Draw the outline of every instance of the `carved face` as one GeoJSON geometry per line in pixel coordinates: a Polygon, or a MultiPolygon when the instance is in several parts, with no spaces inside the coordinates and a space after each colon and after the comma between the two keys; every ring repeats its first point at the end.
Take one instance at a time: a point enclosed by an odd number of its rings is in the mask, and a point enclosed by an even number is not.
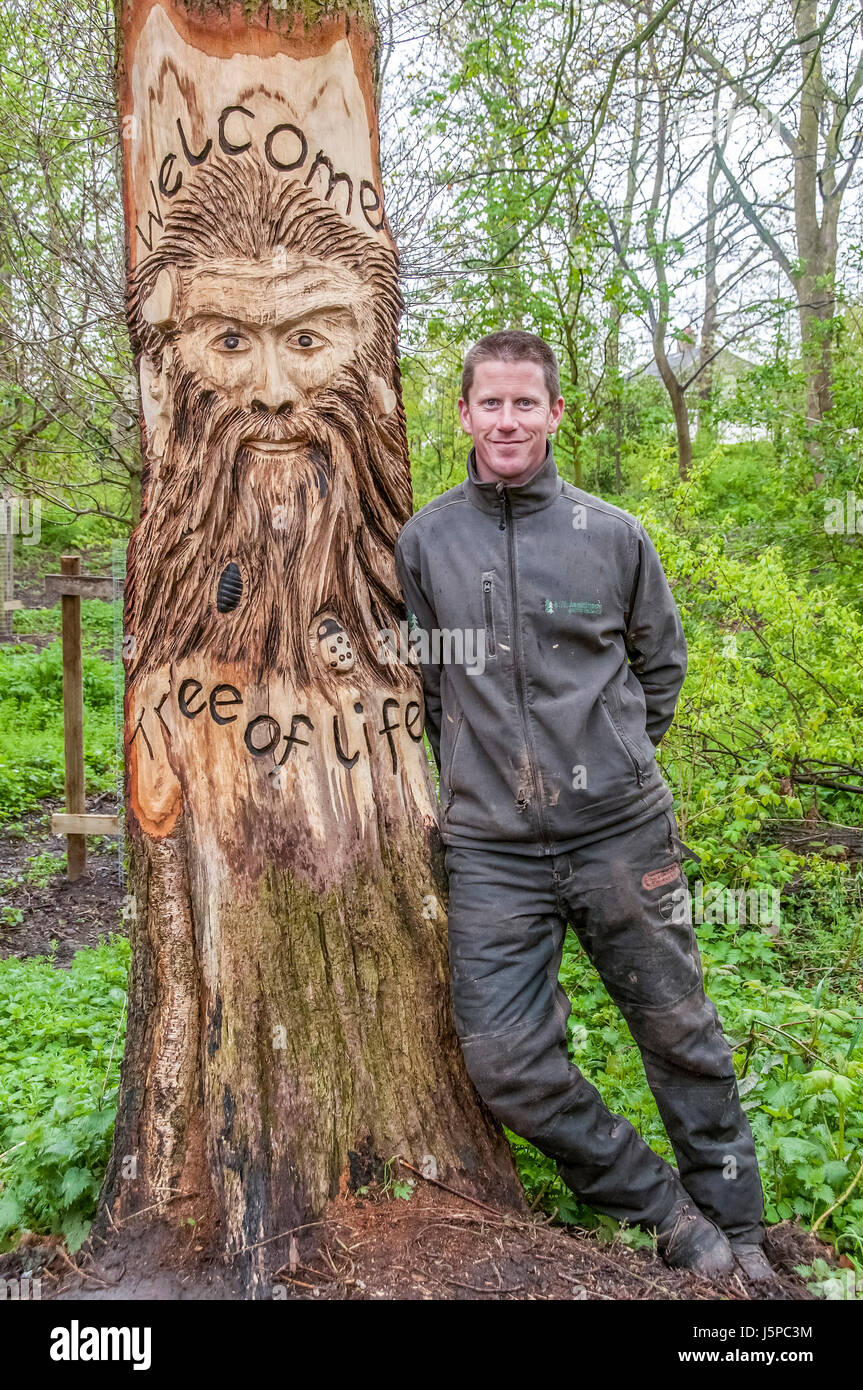
{"type": "Polygon", "coordinates": [[[213,391],[220,402],[263,417],[260,430],[251,425],[239,442],[261,455],[281,454],[309,441],[309,432],[303,429],[303,415],[321,389],[329,385],[362,347],[361,323],[369,290],[350,270],[310,258],[292,261],[289,271],[282,256],[260,263],[229,261],[213,264],[195,274],[187,287],[175,344],[179,362],[196,376],[203,389],[213,391]],[[274,428],[268,416],[286,417],[274,428]]]}
{"type": "MultiPolygon", "coordinates": [[[[131,320],[139,358],[148,461],[144,516],[133,540],[128,624],[137,641],[131,676],[201,652],[228,663],[245,661],[256,679],[272,672],[289,675],[299,689],[321,675],[318,628],[322,616],[335,615],[350,639],[356,674],[376,683],[406,684],[405,673],[380,667],[377,633],[398,623],[402,603],[391,558],[394,539],[410,512],[410,478],[394,363],[399,303],[394,256],[355,229],[307,188],[280,180],[250,157],[206,165],[173,207],[157,249],[134,274],[131,320]],[[223,602],[226,572],[238,579],[232,603],[223,602]],[[236,210],[227,222],[226,203],[236,210]]],[[[324,662],[324,678],[339,679],[324,662]]]]}

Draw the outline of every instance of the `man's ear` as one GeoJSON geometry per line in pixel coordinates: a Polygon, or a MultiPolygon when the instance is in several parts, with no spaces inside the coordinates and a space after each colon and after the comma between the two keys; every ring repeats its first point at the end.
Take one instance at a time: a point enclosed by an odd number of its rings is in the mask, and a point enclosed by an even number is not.
{"type": "Polygon", "coordinates": [[[468,402],[459,397],[458,404],[459,416],[462,429],[468,434],[472,436],[473,432],[470,420],[470,408],[468,402]]]}
{"type": "Polygon", "coordinates": [[[172,368],[173,364],[173,351],[170,345],[165,345],[159,369],[148,354],[144,353],[139,361],[139,375],[142,405],[148,446],[154,462],[158,465],[166,450],[173,410],[172,368]]]}
{"type": "Polygon", "coordinates": [[[564,399],[561,395],[552,406],[550,411],[551,417],[549,427],[547,433],[552,434],[556,431],[562,417],[564,411],[565,405],[564,399]]]}

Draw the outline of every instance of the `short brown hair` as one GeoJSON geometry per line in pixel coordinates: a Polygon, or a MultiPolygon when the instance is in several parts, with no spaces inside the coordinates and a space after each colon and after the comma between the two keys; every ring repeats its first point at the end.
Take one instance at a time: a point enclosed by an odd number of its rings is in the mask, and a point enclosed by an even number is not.
{"type": "Polygon", "coordinates": [[[464,361],[461,384],[461,396],[467,403],[474,378],[476,365],[483,361],[493,360],[509,362],[524,361],[535,362],[542,367],[546,386],[552,403],[556,402],[560,395],[559,366],[554,352],[542,338],[523,330],[512,329],[493,332],[485,336],[469,349],[464,361]]]}

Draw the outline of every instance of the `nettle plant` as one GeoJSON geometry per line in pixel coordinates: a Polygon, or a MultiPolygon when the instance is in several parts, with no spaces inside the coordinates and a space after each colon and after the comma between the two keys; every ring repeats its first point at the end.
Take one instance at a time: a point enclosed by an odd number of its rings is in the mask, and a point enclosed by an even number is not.
{"type": "Polygon", "coordinates": [[[127,940],[113,936],[109,942],[77,952],[68,970],[56,969],[50,956],[0,961],[0,1250],[13,1246],[24,1230],[63,1236],[70,1250],[77,1250],[88,1232],[110,1148],[123,1043],[129,949],[127,940]]]}
{"type": "Polygon", "coordinates": [[[859,653],[863,645],[863,619],[827,585],[810,584],[805,569],[792,573],[780,545],[766,545],[742,559],[735,554],[704,485],[712,464],[710,458],[697,461],[689,481],[668,487],[663,470],[646,481],[654,493],[638,511],[658,547],[684,621],[689,651],[688,673],[675,721],[660,750],[662,767],[675,792],[682,835],[703,856],[702,875],[737,881],[787,882],[804,861],[771,843],[765,829],[771,819],[797,819],[816,806],[823,818],[851,823],[859,796],[829,783],[844,781],[838,770],[860,766],[859,732],[863,707],[859,677],[859,653]]]}

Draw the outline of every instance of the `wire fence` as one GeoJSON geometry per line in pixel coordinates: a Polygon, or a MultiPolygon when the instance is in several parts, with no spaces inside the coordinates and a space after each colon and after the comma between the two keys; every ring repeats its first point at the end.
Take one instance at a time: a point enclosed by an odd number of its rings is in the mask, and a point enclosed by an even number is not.
{"type": "MultiPolygon", "coordinates": [[[[123,640],[124,587],[126,572],[126,542],[122,540],[113,540],[111,550],[111,564],[113,619],[113,640],[114,710],[116,761],[116,813],[123,824],[124,810],[124,716],[125,670],[123,659],[123,640]]],[[[126,875],[125,850],[125,836],[121,835],[116,838],[118,882],[125,888],[126,875]]]]}

